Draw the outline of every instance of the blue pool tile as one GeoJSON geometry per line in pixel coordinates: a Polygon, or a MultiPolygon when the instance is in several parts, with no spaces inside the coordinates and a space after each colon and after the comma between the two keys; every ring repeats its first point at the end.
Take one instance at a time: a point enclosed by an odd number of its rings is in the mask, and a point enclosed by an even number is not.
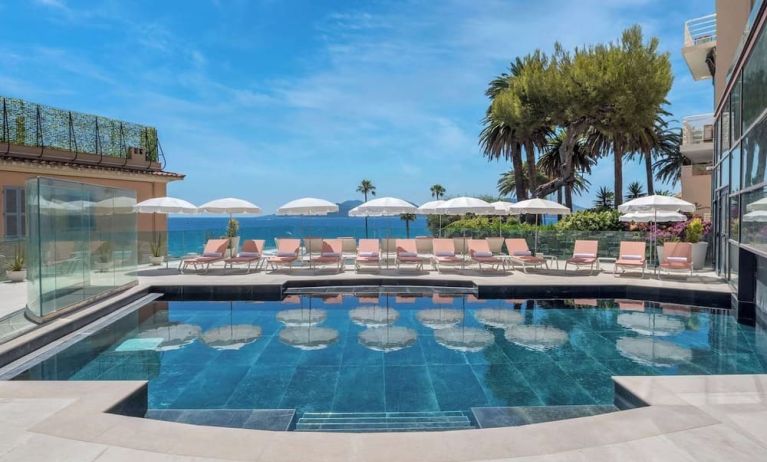
{"type": "Polygon", "coordinates": [[[261,354],[254,364],[261,365],[290,366],[296,366],[303,352],[303,351],[297,348],[282,343],[277,336],[273,336],[263,350],[261,354]]]}
{"type": "Polygon", "coordinates": [[[480,383],[485,393],[488,406],[536,406],[544,404],[519,370],[510,364],[490,364],[488,365],[472,365],[472,370],[480,383]]]}
{"type": "Polygon", "coordinates": [[[287,409],[294,408],[301,412],[327,412],[331,409],[338,379],[339,367],[329,366],[307,367],[297,367],[279,407],[287,409]]]}
{"type": "Polygon", "coordinates": [[[440,410],[434,391],[427,366],[385,366],[384,371],[386,412],[423,412],[440,410]]]}
{"type": "Polygon", "coordinates": [[[256,366],[252,366],[243,376],[226,403],[226,408],[239,409],[278,409],[295,372],[295,367],[256,366]]]}
{"type": "Polygon", "coordinates": [[[249,368],[243,365],[239,367],[232,366],[225,368],[210,368],[196,375],[194,379],[177,398],[170,407],[180,409],[223,408],[249,368]]]}
{"type": "Polygon", "coordinates": [[[467,364],[466,354],[462,352],[450,349],[438,344],[433,337],[422,337],[419,339],[424,359],[426,364],[433,365],[448,365],[467,364]]]}
{"type": "Polygon", "coordinates": [[[384,353],[384,366],[410,365],[426,365],[426,362],[422,348],[423,339],[417,339],[415,343],[412,345],[396,351],[392,351],[384,353]]]}
{"type": "Polygon", "coordinates": [[[384,393],[384,368],[380,366],[347,366],[339,370],[338,383],[332,405],[332,412],[386,412],[384,393]]]}
{"type": "Polygon", "coordinates": [[[548,405],[566,405],[597,404],[595,399],[571,376],[566,373],[554,363],[549,364],[541,363],[527,363],[515,365],[535,390],[542,401],[548,405]]]}
{"type": "Polygon", "coordinates": [[[489,405],[484,392],[470,365],[430,365],[429,370],[435,395],[441,410],[461,410],[470,407],[489,405]]]}
{"type": "Polygon", "coordinates": [[[355,336],[354,338],[350,338],[345,344],[341,360],[343,366],[359,366],[363,365],[370,366],[383,366],[384,357],[384,353],[380,351],[374,351],[359,344],[355,336]]]}

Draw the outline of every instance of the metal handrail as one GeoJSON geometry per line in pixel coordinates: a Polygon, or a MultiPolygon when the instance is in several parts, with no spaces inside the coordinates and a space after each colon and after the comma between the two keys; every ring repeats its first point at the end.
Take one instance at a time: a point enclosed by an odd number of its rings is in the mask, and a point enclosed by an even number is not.
{"type": "Polygon", "coordinates": [[[685,46],[692,46],[712,42],[716,42],[717,37],[716,20],[716,14],[711,14],[709,15],[692,19],[685,22],[684,32],[685,38],[684,42],[685,46]]]}

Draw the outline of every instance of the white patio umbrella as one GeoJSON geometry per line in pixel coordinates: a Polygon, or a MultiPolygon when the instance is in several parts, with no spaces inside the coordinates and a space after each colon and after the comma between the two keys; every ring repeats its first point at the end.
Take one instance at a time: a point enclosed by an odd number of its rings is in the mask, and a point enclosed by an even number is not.
{"type": "MultiPolygon", "coordinates": [[[[502,201],[496,201],[489,204],[495,208],[495,212],[488,215],[504,216],[515,215],[519,213],[512,208],[514,204],[510,202],[502,201]]],[[[499,237],[502,236],[502,224],[499,218],[499,237]]]]}
{"type": "Polygon", "coordinates": [[[121,214],[134,212],[136,207],[136,200],[134,197],[124,196],[114,196],[116,197],[101,200],[95,203],[87,201],[83,201],[89,207],[93,208],[96,214],[102,215],[116,213],[121,214]]]}
{"type": "Polygon", "coordinates": [[[381,216],[394,216],[409,213],[415,213],[417,209],[415,205],[405,200],[393,197],[381,197],[366,202],[354,208],[349,212],[349,216],[356,217],[381,216]]]}
{"type": "Polygon", "coordinates": [[[277,215],[286,216],[320,216],[338,212],[339,209],[337,204],[322,199],[307,197],[291,201],[278,208],[277,215]]]}
{"type": "Polygon", "coordinates": [[[694,212],[696,208],[694,204],[672,196],[652,195],[634,199],[620,205],[618,209],[621,213],[634,212],[651,212],[662,211],[683,212],[690,213],[694,212]]]}
{"type": "MultiPolygon", "coordinates": [[[[437,213],[447,215],[463,215],[469,213],[473,213],[479,215],[491,215],[497,212],[496,211],[495,207],[483,200],[476,198],[463,196],[450,199],[446,201],[441,205],[436,207],[437,213]]],[[[465,250],[465,241],[463,247],[465,250]]],[[[464,242],[465,240],[465,232],[464,234],[464,242]]]]}
{"type": "Polygon", "coordinates": [[[647,212],[631,212],[624,214],[619,217],[619,221],[624,222],[629,222],[646,223],[654,221],[661,222],[675,222],[684,221],[688,218],[683,214],[676,212],[661,211],[653,213],[647,212]]]}
{"type": "Polygon", "coordinates": [[[758,211],[767,211],[767,198],[762,198],[762,199],[752,202],[746,205],[746,208],[747,212],[758,211]]]}
{"type": "Polygon", "coordinates": [[[228,214],[230,217],[234,214],[261,214],[261,208],[254,204],[245,200],[234,198],[223,198],[208,202],[198,207],[199,210],[205,212],[213,214],[228,214]]]}
{"type": "Polygon", "coordinates": [[[537,254],[538,236],[538,232],[537,228],[539,215],[566,215],[571,213],[570,209],[565,206],[553,201],[539,198],[535,198],[514,203],[510,208],[520,214],[534,214],[536,217],[536,227],[534,251],[537,254]]]}
{"type": "Polygon", "coordinates": [[[435,200],[423,204],[416,209],[415,213],[421,215],[439,215],[439,234],[441,238],[442,222],[442,214],[436,210],[437,207],[442,205],[447,201],[441,200],[435,200]]]}
{"type": "Polygon", "coordinates": [[[450,199],[435,208],[435,209],[438,214],[450,215],[463,215],[468,213],[472,213],[480,215],[485,214],[492,214],[496,212],[495,207],[483,200],[476,198],[463,196],[450,199]]]}
{"type": "Polygon", "coordinates": [[[157,197],[140,202],[135,205],[135,210],[139,213],[163,213],[194,214],[198,213],[197,207],[190,203],[181,199],[170,197],[157,197]]]}
{"type": "MultiPolygon", "coordinates": [[[[620,205],[618,209],[621,213],[636,212],[652,213],[655,217],[660,212],[683,212],[690,213],[694,212],[696,208],[694,204],[672,196],[654,195],[637,198],[620,205]]],[[[658,218],[649,221],[653,223],[653,229],[651,249],[651,256],[656,246],[655,238],[656,240],[658,218]]]]}
{"type": "MultiPolygon", "coordinates": [[[[197,214],[198,210],[196,206],[184,200],[167,196],[165,197],[159,197],[150,199],[140,202],[135,205],[135,211],[139,213],[153,213],[168,214],[172,213],[181,214],[197,214]]],[[[168,264],[167,245],[166,247],[166,269],[168,264]]]]}

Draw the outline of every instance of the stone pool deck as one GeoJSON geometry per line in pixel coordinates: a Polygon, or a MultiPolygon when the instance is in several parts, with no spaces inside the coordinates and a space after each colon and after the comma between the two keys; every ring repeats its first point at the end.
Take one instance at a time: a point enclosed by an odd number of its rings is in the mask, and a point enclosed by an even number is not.
{"type": "Polygon", "coordinates": [[[128,396],[142,393],[145,382],[0,382],[0,459],[24,461],[52,460],[63,461],[258,461],[390,461],[415,462],[514,460],[525,461],[704,461],[744,461],[765,460],[767,452],[767,375],[617,377],[615,382],[649,406],[602,415],[516,427],[443,432],[411,433],[345,434],[278,432],[199,426],[117,415],[105,412],[128,396]]]}

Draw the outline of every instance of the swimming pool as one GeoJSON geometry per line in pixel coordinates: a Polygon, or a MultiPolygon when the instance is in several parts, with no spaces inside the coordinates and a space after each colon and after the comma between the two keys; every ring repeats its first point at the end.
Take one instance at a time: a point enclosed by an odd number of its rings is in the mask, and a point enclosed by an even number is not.
{"type": "Polygon", "coordinates": [[[289,295],[280,301],[156,301],[131,313],[15,377],[22,380],[149,380],[148,407],[153,415],[174,420],[183,412],[220,410],[232,424],[236,411],[265,409],[296,410],[291,429],[303,420],[305,429],[337,429],[325,419],[342,417],[364,426],[368,422],[387,420],[390,429],[403,427],[391,421],[458,422],[453,427],[476,426],[478,410],[580,406],[589,414],[612,409],[614,398],[612,375],[722,374],[767,372],[764,333],[738,323],[724,311],[680,305],[628,300],[518,300],[478,299],[474,294],[434,290],[397,293],[390,291],[339,293],[305,293],[289,295]]]}

